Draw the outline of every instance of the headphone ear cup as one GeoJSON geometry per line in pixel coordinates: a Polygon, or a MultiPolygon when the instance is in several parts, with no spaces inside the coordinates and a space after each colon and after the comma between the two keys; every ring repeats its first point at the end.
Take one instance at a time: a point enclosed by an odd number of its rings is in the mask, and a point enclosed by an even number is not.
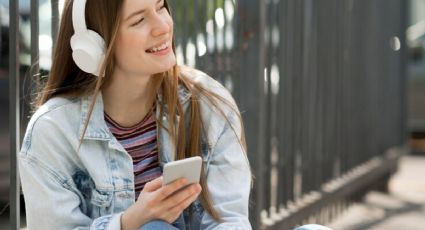
{"type": "Polygon", "coordinates": [[[103,56],[105,53],[105,44],[104,40],[99,34],[92,30],[87,30],[89,36],[96,45],[98,45],[99,48],[103,56]]]}
{"type": "Polygon", "coordinates": [[[73,51],[72,56],[74,61],[79,68],[85,72],[93,74],[97,76],[100,74],[98,72],[103,61],[105,53],[105,45],[104,41],[100,35],[95,32],[91,30],[88,30],[84,33],[78,33],[74,34],[71,38],[71,47],[73,51]]]}

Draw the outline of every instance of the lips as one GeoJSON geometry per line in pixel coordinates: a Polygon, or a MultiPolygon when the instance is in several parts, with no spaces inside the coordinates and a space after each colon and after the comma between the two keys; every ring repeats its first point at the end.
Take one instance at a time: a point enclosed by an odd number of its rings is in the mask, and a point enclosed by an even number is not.
{"type": "Polygon", "coordinates": [[[169,46],[169,44],[166,40],[166,42],[158,43],[160,44],[156,45],[153,47],[146,50],[147,53],[154,53],[159,52],[168,48],[169,46]]]}

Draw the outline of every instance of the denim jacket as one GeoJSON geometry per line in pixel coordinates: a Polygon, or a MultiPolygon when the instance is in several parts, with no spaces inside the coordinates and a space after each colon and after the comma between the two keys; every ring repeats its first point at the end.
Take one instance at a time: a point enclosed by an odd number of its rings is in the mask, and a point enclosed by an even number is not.
{"type": "MultiPolygon", "coordinates": [[[[51,99],[38,109],[29,122],[19,155],[19,167],[26,208],[28,229],[120,229],[120,216],[135,200],[133,166],[131,157],[111,133],[105,123],[102,97],[99,93],[79,151],[77,150],[92,97],[83,97],[76,99],[57,97],[51,99]]],[[[223,110],[231,126],[216,109],[201,99],[200,104],[205,133],[202,143],[202,155],[205,173],[214,208],[218,211],[224,222],[216,223],[203,208],[198,199],[192,205],[193,209],[192,218],[185,218],[186,229],[251,229],[248,217],[248,204],[251,179],[249,164],[245,153],[238,140],[241,134],[241,128],[238,115],[235,111],[223,106],[223,110]]],[[[159,111],[156,119],[163,119],[164,128],[158,128],[159,156],[161,165],[174,159],[174,146],[167,132],[167,117],[159,117],[159,111]]],[[[215,80],[198,71],[190,70],[186,74],[206,88],[218,94],[232,103],[234,102],[229,92],[215,80]]],[[[190,93],[181,85],[178,92],[180,101],[187,112],[189,108],[190,93]]],[[[183,215],[188,216],[186,210],[183,215]]]]}

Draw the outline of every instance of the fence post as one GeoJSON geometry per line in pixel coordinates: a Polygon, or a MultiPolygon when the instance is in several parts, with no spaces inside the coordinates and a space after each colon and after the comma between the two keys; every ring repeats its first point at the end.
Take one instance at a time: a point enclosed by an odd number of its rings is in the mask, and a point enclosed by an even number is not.
{"type": "Polygon", "coordinates": [[[31,10],[30,21],[31,27],[30,25],[31,35],[31,66],[30,79],[39,73],[39,61],[39,33],[40,35],[39,26],[39,13],[38,0],[31,0],[31,10]]]}
{"type": "Polygon", "coordinates": [[[401,112],[401,125],[400,129],[401,129],[400,143],[407,143],[409,136],[409,131],[407,126],[408,122],[408,107],[407,88],[407,84],[408,72],[407,68],[408,64],[407,40],[406,31],[409,25],[408,19],[409,15],[409,12],[411,1],[406,1],[400,0],[401,8],[401,18],[400,29],[399,33],[401,46],[400,53],[401,64],[400,73],[400,78],[401,112]]]}
{"type": "Polygon", "coordinates": [[[239,11],[237,21],[238,34],[237,48],[240,56],[240,76],[237,82],[244,82],[243,86],[235,86],[239,90],[235,93],[238,98],[245,124],[246,135],[246,140],[248,147],[248,154],[255,179],[254,180],[254,187],[251,194],[250,217],[253,229],[260,229],[261,225],[261,212],[264,208],[264,197],[268,189],[264,187],[264,177],[265,169],[264,164],[265,148],[265,105],[266,103],[264,74],[265,62],[265,52],[264,39],[266,20],[266,1],[237,1],[239,11]]]}
{"type": "Polygon", "coordinates": [[[19,0],[9,0],[10,19],[9,32],[9,87],[9,122],[10,144],[10,194],[10,229],[20,229],[20,188],[17,158],[17,153],[19,149],[20,143],[19,108],[20,85],[19,80],[19,40],[19,0]]]}

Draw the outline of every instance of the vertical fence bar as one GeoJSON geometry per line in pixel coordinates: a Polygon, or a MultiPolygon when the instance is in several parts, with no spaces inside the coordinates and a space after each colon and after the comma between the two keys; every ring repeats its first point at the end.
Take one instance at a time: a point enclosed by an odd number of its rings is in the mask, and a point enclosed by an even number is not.
{"type": "Polygon", "coordinates": [[[231,63],[231,55],[228,42],[227,39],[230,34],[228,30],[229,26],[230,27],[227,12],[229,5],[227,4],[227,0],[223,0],[223,6],[222,4],[224,23],[222,29],[222,36],[223,46],[221,55],[222,61],[222,67],[223,71],[222,75],[223,77],[223,81],[225,84],[227,80],[228,81],[230,75],[231,63]]]}
{"type": "Polygon", "coordinates": [[[51,0],[51,9],[52,15],[51,26],[52,42],[53,40],[52,53],[55,47],[58,33],[60,16],[59,15],[59,0],[51,0]]]}
{"type": "Polygon", "coordinates": [[[324,94],[324,85],[326,84],[324,76],[326,76],[326,63],[327,47],[327,37],[324,36],[328,34],[327,31],[327,21],[324,20],[324,14],[325,9],[327,10],[326,2],[322,2],[322,7],[318,7],[318,15],[317,19],[318,23],[318,44],[320,44],[317,51],[319,56],[317,57],[318,61],[318,68],[317,75],[318,79],[317,94],[317,116],[316,120],[317,124],[317,134],[316,141],[317,151],[321,158],[321,170],[320,168],[321,181],[325,181],[326,167],[324,167],[326,160],[326,152],[324,143],[325,137],[325,131],[323,114],[324,112],[324,94]]]}
{"type": "MultiPolygon", "coordinates": [[[[315,101],[313,96],[315,92],[316,79],[315,72],[313,72],[314,64],[313,65],[314,57],[314,32],[315,28],[313,25],[314,10],[313,5],[313,1],[309,0],[304,0],[302,8],[303,14],[303,60],[302,67],[303,75],[302,73],[303,84],[305,89],[303,93],[304,97],[305,110],[304,111],[305,115],[303,140],[305,148],[305,151],[308,157],[308,165],[317,164],[317,154],[315,148],[313,148],[314,138],[312,135],[314,132],[314,117],[316,114],[314,111],[315,101]]],[[[319,171],[317,167],[308,167],[307,179],[303,181],[307,183],[306,190],[310,191],[314,189],[315,177],[319,171]]]]}
{"type": "Polygon", "coordinates": [[[272,4],[271,0],[266,1],[267,17],[265,26],[265,40],[264,47],[266,51],[265,61],[265,65],[266,69],[265,71],[266,87],[265,85],[266,91],[265,93],[266,97],[266,103],[265,107],[266,111],[265,132],[265,153],[264,162],[266,170],[265,171],[265,179],[264,186],[265,190],[264,207],[268,212],[270,210],[271,200],[271,152],[271,141],[272,137],[271,132],[271,107],[271,96],[272,98],[271,89],[271,61],[272,57],[271,38],[271,29],[272,13],[271,15],[272,8],[272,4]]]}
{"type": "Polygon", "coordinates": [[[39,57],[39,10],[38,12],[39,1],[37,0],[31,0],[31,9],[30,20],[31,26],[30,24],[31,30],[31,71],[30,76],[32,77],[38,74],[39,72],[39,65],[38,61],[39,57]]]}
{"type": "Polygon", "coordinates": [[[199,32],[199,22],[203,20],[198,20],[200,19],[199,4],[199,0],[194,0],[193,6],[194,6],[193,19],[193,23],[194,23],[193,27],[193,31],[192,35],[193,37],[193,42],[195,46],[195,60],[196,66],[198,66],[202,63],[199,63],[200,58],[199,57],[198,36],[197,38],[197,36],[199,32]]]}
{"type": "Polygon", "coordinates": [[[333,45],[335,41],[334,40],[335,31],[334,30],[334,11],[333,4],[332,0],[329,0],[325,2],[324,1],[325,9],[323,9],[322,20],[323,29],[322,34],[322,41],[325,45],[322,51],[323,52],[321,57],[324,61],[323,70],[321,78],[322,83],[322,125],[323,135],[322,144],[323,148],[322,148],[324,159],[323,165],[325,166],[323,171],[324,175],[324,181],[330,179],[329,167],[332,162],[331,136],[331,131],[330,126],[332,123],[332,116],[327,116],[326,114],[330,113],[332,97],[331,92],[329,92],[333,90],[331,83],[333,75],[332,68],[332,63],[334,60],[332,56],[334,51],[333,45]]]}
{"type": "Polygon", "coordinates": [[[216,74],[216,79],[217,77],[220,81],[222,80],[220,71],[218,63],[219,62],[219,58],[218,39],[219,36],[217,22],[215,15],[216,11],[218,7],[218,0],[210,0],[209,2],[213,1],[212,2],[211,18],[213,25],[213,34],[211,37],[214,42],[213,41],[212,58],[213,60],[212,65],[215,71],[219,73],[216,74]]]}
{"type": "Polygon", "coordinates": [[[212,62],[209,46],[210,42],[210,38],[209,34],[207,30],[207,24],[210,18],[209,15],[209,5],[210,1],[202,1],[203,3],[202,12],[204,19],[202,26],[203,30],[204,39],[206,47],[206,51],[207,51],[203,58],[204,62],[204,67],[206,71],[215,70],[215,69],[211,63],[212,62]]]}
{"type": "Polygon", "coordinates": [[[9,59],[9,69],[10,73],[9,78],[9,121],[10,143],[10,155],[11,153],[10,162],[11,165],[10,170],[10,219],[11,229],[15,230],[20,229],[20,188],[19,171],[17,161],[17,156],[20,146],[20,131],[19,116],[20,112],[19,99],[20,92],[19,69],[19,43],[20,39],[19,34],[19,0],[10,0],[9,3],[10,10],[9,51],[10,56],[9,59]]]}
{"type": "Polygon", "coordinates": [[[336,89],[335,120],[334,119],[335,125],[334,133],[335,141],[335,155],[332,167],[332,177],[336,178],[340,175],[341,155],[343,150],[341,147],[341,139],[342,133],[340,133],[341,127],[341,113],[342,97],[341,93],[342,89],[343,69],[344,57],[345,52],[344,47],[344,36],[345,36],[343,23],[345,18],[344,5],[345,1],[337,1],[336,4],[337,13],[337,17],[341,19],[337,21],[338,34],[337,41],[337,48],[339,51],[337,54],[337,61],[336,72],[337,76],[335,85],[336,89]]]}
{"type": "MultiPolygon", "coordinates": [[[[179,25],[183,25],[182,31],[180,33],[180,37],[179,37],[181,40],[180,46],[181,46],[184,59],[184,63],[187,64],[188,56],[187,50],[188,42],[188,31],[190,26],[188,19],[189,19],[188,16],[189,12],[187,12],[181,14],[182,19],[182,23],[179,25]]],[[[188,5],[188,1],[190,0],[179,0],[181,5],[180,10],[186,8],[184,7],[188,5]]]]}
{"type": "Polygon", "coordinates": [[[305,92],[307,97],[306,105],[308,104],[306,121],[307,127],[304,129],[306,133],[305,135],[307,146],[307,151],[310,156],[311,162],[315,162],[319,167],[311,167],[309,173],[309,185],[308,190],[312,190],[317,187],[316,184],[319,180],[317,180],[317,176],[320,175],[320,151],[319,153],[315,147],[316,133],[316,117],[317,105],[316,101],[317,93],[317,84],[316,57],[317,54],[316,49],[316,33],[317,29],[315,23],[316,19],[315,16],[315,1],[310,0],[306,0],[304,6],[304,45],[304,59],[303,63],[304,77],[304,81],[307,81],[306,87],[309,89],[305,92]]]}
{"type": "MultiPolygon", "coordinates": [[[[350,88],[349,80],[351,75],[351,65],[350,65],[352,57],[351,40],[353,6],[354,2],[349,2],[345,1],[344,12],[345,16],[344,25],[344,56],[342,70],[342,80],[341,84],[342,92],[341,99],[342,97],[341,112],[341,127],[349,127],[350,123],[349,117],[351,105],[349,100],[350,96],[349,92],[350,88]]],[[[342,174],[346,172],[349,168],[348,163],[348,158],[350,153],[348,150],[351,142],[349,138],[344,134],[341,138],[341,168],[340,173],[342,174]]]]}
{"type": "Polygon", "coordinates": [[[287,42],[289,38],[289,35],[287,27],[288,23],[286,11],[288,7],[288,1],[284,0],[280,0],[280,4],[279,9],[281,13],[279,15],[279,29],[280,27],[279,36],[279,76],[280,74],[279,89],[278,116],[281,118],[281,122],[277,125],[278,129],[278,152],[279,156],[278,167],[278,189],[276,205],[278,207],[282,207],[287,203],[288,192],[284,192],[289,189],[286,185],[285,177],[288,163],[288,156],[290,151],[289,142],[289,135],[288,135],[291,122],[290,121],[289,114],[286,110],[289,101],[287,91],[289,82],[288,79],[288,70],[286,66],[288,51],[287,42]]]}
{"type": "Polygon", "coordinates": [[[314,169],[308,165],[312,164],[311,163],[311,155],[309,151],[308,140],[307,141],[308,118],[309,114],[308,113],[309,105],[308,101],[309,87],[309,77],[307,76],[306,65],[307,54],[306,33],[305,2],[307,1],[303,0],[304,1],[297,1],[298,5],[297,14],[297,18],[299,30],[297,30],[297,34],[299,34],[299,39],[300,43],[298,47],[296,47],[300,49],[297,53],[299,57],[296,59],[298,60],[297,67],[299,72],[297,77],[299,81],[300,88],[299,97],[299,104],[300,108],[299,117],[301,118],[299,121],[299,132],[298,136],[299,140],[299,147],[302,157],[302,163],[301,170],[302,174],[301,187],[301,193],[303,194],[309,191],[310,179],[310,171],[314,169]]]}
{"type": "Polygon", "coordinates": [[[295,56],[294,58],[296,52],[295,43],[296,38],[294,33],[293,33],[295,25],[295,0],[287,0],[287,7],[286,11],[287,15],[287,31],[286,35],[287,41],[285,46],[287,47],[288,51],[285,61],[285,66],[287,69],[287,87],[285,87],[287,93],[283,94],[287,96],[288,110],[286,113],[288,117],[288,129],[287,142],[289,147],[286,155],[287,161],[286,166],[286,170],[284,170],[284,180],[286,181],[285,185],[286,189],[281,192],[287,194],[286,199],[286,205],[289,200],[294,200],[294,186],[296,167],[296,148],[294,135],[296,128],[295,118],[296,114],[292,111],[295,111],[295,105],[294,101],[295,95],[295,77],[294,70],[295,56]]]}
{"type": "Polygon", "coordinates": [[[294,26],[293,31],[294,36],[293,39],[293,49],[292,58],[294,59],[293,64],[294,65],[292,73],[294,91],[293,92],[292,110],[293,116],[292,116],[294,124],[293,135],[293,139],[294,147],[293,152],[295,156],[295,160],[294,169],[295,167],[294,186],[295,200],[299,199],[303,189],[303,167],[305,158],[302,143],[302,124],[304,115],[302,111],[303,110],[302,95],[302,81],[301,76],[302,55],[299,54],[302,53],[302,34],[301,30],[302,20],[300,20],[302,16],[301,10],[301,6],[302,2],[297,0],[293,0],[294,8],[293,20],[292,22],[294,26]]]}
{"type": "Polygon", "coordinates": [[[276,45],[277,54],[276,55],[276,63],[279,73],[279,81],[277,95],[275,95],[276,99],[275,105],[276,107],[276,127],[275,125],[276,133],[276,150],[278,157],[277,156],[276,169],[277,178],[276,181],[276,199],[273,204],[276,208],[278,213],[283,205],[282,196],[281,192],[284,188],[282,185],[282,181],[281,177],[284,177],[280,174],[283,166],[284,155],[283,153],[284,151],[283,144],[284,135],[281,129],[283,123],[285,125],[285,116],[281,113],[283,113],[283,107],[281,106],[283,101],[283,89],[282,85],[285,78],[284,72],[284,68],[282,63],[282,59],[285,58],[283,54],[284,50],[284,33],[285,29],[283,21],[284,16],[283,13],[283,0],[279,0],[276,5],[276,9],[277,13],[276,18],[276,25],[278,29],[279,27],[278,34],[279,38],[276,45]]]}
{"type": "Polygon", "coordinates": [[[398,142],[404,146],[408,137],[408,132],[407,126],[408,118],[407,113],[408,109],[407,92],[407,76],[408,78],[407,63],[408,58],[407,51],[407,42],[406,31],[408,27],[409,23],[408,16],[409,16],[408,11],[411,1],[407,1],[399,0],[400,2],[401,19],[399,31],[400,41],[401,46],[399,51],[400,53],[401,65],[399,73],[401,77],[399,78],[401,101],[400,126],[401,133],[398,142]]]}
{"type": "Polygon", "coordinates": [[[239,5],[237,1],[235,2],[231,1],[234,12],[231,24],[232,32],[231,34],[232,38],[232,45],[230,50],[231,54],[230,57],[233,62],[229,64],[229,69],[232,68],[232,92],[235,97],[236,101],[240,102],[241,93],[243,78],[240,74],[240,70],[239,70],[242,66],[238,65],[239,61],[238,61],[241,57],[242,53],[237,50],[238,46],[237,45],[240,40],[237,36],[241,35],[243,30],[238,26],[240,23],[241,17],[238,16],[240,13],[239,5]]]}
{"type": "Polygon", "coordinates": [[[216,67],[219,72],[218,77],[219,81],[223,83],[224,83],[225,78],[224,77],[225,70],[224,72],[224,63],[225,59],[224,54],[225,50],[224,35],[224,30],[225,28],[223,24],[225,24],[225,17],[223,22],[224,6],[224,0],[218,0],[216,1],[216,5],[214,8],[215,27],[217,30],[215,31],[216,39],[217,52],[216,61],[216,67]]]}
{"type": "Polygon", "coordinates": [[[325,93],[327,98],[325,104],[326,106],[325,113],[330,115],[326,115],[326,124],[325,122],[326,132],[326,153],[327,159],[325,163],[327,169],[326,174],[326,178],[323,182],[332,179],[333,173],[333,169],[334,161],[336,156],[335,141],[335,129],[336,119],[335,121],[336,114],[335,110],[336,104],[336,82],[339,77],[337,71],[337,65],[333,64],[337,62],[337,55],[339,51],[337,46],[338,42],[338,35],[340,32],[337,26],[337,20],[333,20],[337,17],[338,13],[337,2],[340,0],[330,0],[329,8],[328,21],[331,26],[329,26],[329,44],[327,56],[328,63],[327,66],[329,66],[328,70],[325,93]]]}
{"type": "Polygon", "coordinates": [[[279,205],[276,205],[278,181],[278,163],[279,159],[278,146],[278,131],[277,124],[281,121],[278,115],[278,103],[280,74],[279,69],[279,39],[278,35],[279,25],[279,0],[271,0],[271,9],[270,36],[269,40],[271,51],[271,56],[270,77],[271,85],[270,92],[271,98],[270,107],[270,114],[271,112],[270,120],[271,128],[270,126],[271,136],[270,142],[271,153],[271,157],[270,178],[272,179],[271,183],[270,190],[273,191],[271,198],[272,198],[271,202],[269,206],[278,211],[279,205]]]}
{"type": "Polygon", "coordinates": [[[252,221],[253,229],[260,229],[261,223],[260,215],[264,205],[264,197],[265,193],[264,180],[264,171],[266,170],[263,163],[265,154],[264,149],[265,142],[264,135],[265,108],[264,75],[265,59],[264,40],[265,10],[265,1],[238,1],[238,8],[240,13],[238,22],[242,29],[238,43],[238,48],[241,52],[240,64],[245,67],[240,69],[240,76],[243,76],[246,83],[240,97],[242,111],[247,111],[243,114],[245,122],[247,135],[246,140],[249,144],[248,155],[251,160],[251,164],[255,178],[255,184],[251,198],[255,201],[250,212],[250,220],[252,221]]]}

